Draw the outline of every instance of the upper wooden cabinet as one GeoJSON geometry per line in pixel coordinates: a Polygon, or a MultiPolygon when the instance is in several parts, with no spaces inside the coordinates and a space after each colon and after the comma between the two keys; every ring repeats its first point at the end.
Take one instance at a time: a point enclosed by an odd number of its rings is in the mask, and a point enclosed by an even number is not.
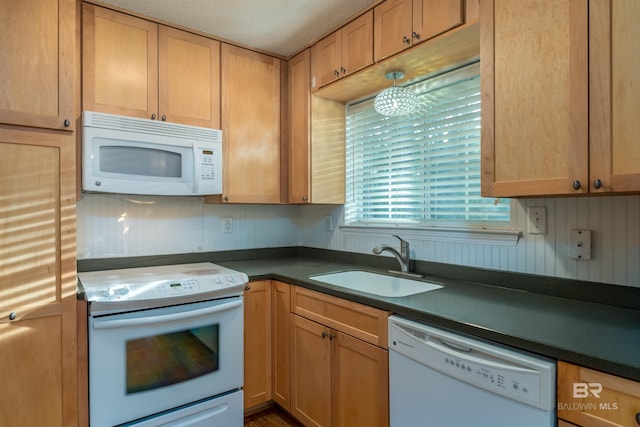
{"type": "Polygon", "coordinates": [[[635,141],[640,125],[634,118],[640,106],[640,70],[636,59],[640,51],[637,40],[640,33],[635,24],[640,16],[640,3],[630,0],[615,1],[599,0],[590,1],[554,0],[544,4],[495,0],[481,2],[482,95],[482,194],[488,196],[571,195],[592,192],[627,192],[640,190],[640,149],[635,141]]]}
{"type": "Polygon", "coordinates": [[[640,28],[637,24],[640,17],[640,2],[633,0],[590,0],[589,5],[589,139],[590,146],[589,155],[590,178],[589,189],[593,192],[632,192],[640,191],[640,145],[637,140],[640,133],[640,122],[637,115],[640,110],[640,46],[640,28]]]}
{"type": "MultiPolygon", "coordinates": [[[[640,383],[625,379],[601,372],[560,361],[558,365],[558,383],[557,387],[558,417],[582,427],[599,427],[636,426],[640,421],[640,383]],[[582,387],[576,389],[578,384],[582,387]]],[[[559,422],[560,426],[565,425],[559,422]]]]}
{"type": "Polygon", "coordinates": [[[0,336],[2,343],[0,354],[0,377],[4,386],[0,389],[0,417],[4,426],[78,426],[78,381],[76,320],[75,151],[74,137],[70,133],[23,130],[0,126],[0,194],[3,200],[0,227],[2,238],[0,253],[0,336]]]}
{"type": "Polygon", "coordinates": [[[311,48],[312,84],[312,89],[317,89],[340,78],[347,76],[373,63],[373,12],[369,11],[318,42],[311,48]]]}
{"type": "Polygon", "coordinates": [[[95,111],[214,128],[220,127],[220,42],[145,20],[85,3],[83,9],[83,110],[95,111]]]}
{"type": "Polygon", "coordinates": [[[310,54],[308,49],[290,59],[288,65],[289,102],[288,163],[288,203],[310,203],[337,204],[344,203],[345,193],[344,184],[345,180],[344,121],[344,106],[340,103],[310,95],[310,54]]]}
{"type": "Polygon", "coordinates": [[[379,61],[423,41],[427,40],[464,23],[464,15],[463,0],[387,0],[374,8],[374,55],[375,61],[379,61]]]}
{"type": "MultiPolygon", "coordinates": [[[[222,72],[222,124],[224,149],[223,190],[222,202],[237,203],[280,203],[282,191],[281,184],[280,122],[281,114],[281,63],[279,59],[223,43],[221,64],[222,72]]],[[[216,197],[207,197],[211,202],[216,197]]]]}
{"type": "Polygon", "coordinates": [[[3,79],[0,83],[0,123],[54,129],[70,130],[74,128],[73,68],[75,49],[75,0],[0,0],[0,75],[3,79]]]}

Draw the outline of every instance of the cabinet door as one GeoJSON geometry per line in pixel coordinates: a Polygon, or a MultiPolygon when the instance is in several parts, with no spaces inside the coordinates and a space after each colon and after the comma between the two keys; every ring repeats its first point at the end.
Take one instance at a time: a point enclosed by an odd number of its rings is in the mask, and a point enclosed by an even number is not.
{"type": "Polygon", "coordinates": [[[482,195],[487,196],[511,196],[576,194],[588,192],[588,2],[573,0],[552,0],[545,2],[516,2],[505,0],[490,0],[481,2],[482,110],[482,195]]]}
{"type": "Polygon", "coordinates": [[[0,389],[0,412],[3,426],[69,426],[78,424],[75,250],[75,141],[72,135],[50,134],[34,131],[17,131],[0,128],[0,198],[3,202],[0,218],[0,323],[0,377],[3,385],[0,389]]]}
{"type": "Polygon", "coordinates": [[[291,324],[292,332],[291,336],[292,354],[291,358],[292,370],[292,402],[291,411],[292,415],[300,420],[307,426],[331,426],[331,377],[329,328],[291,313],[291,324]]]}
{"type": "Polygon", "coordinates": [[[272,313],[273,349],[272,353],[273,357],[273,391],[272,395],[275,402],[287,411],[291,411],[290,388],[291,350],[290,341],[291,337],[290,324],[290,285],[282,282],[272,281],[272,313]]]}
{"type": "Polygon", "coordinates": [[[0,123],[55,129],[70,129],[74,128],[73,105],[73,70],[75,47],[75,0],[0,0],[0,75],[3,79],[0,83],[0,123]]]}
{"type": "Polygon", "coordinates": [[[640,2],[632,0],[591,0],[589,4],[590,34],[589,53],[590,65],[590,190],[596,192],[627,192],[640,190],[640,145],[637,140],[640,130],[640,121],[636,118],[640,107],[640,46],[640,28],[637,24],[640,13],[640,2]]]}
{"type": "Polygon", "coordinates": [[[558,411],[558,417],[584,427],[602,427],[633,426],[637,425],[637,418],[640,413],[640,383],[590,369],[560,361],[558,365],[558,385],[557,389],[558,411]],[[576,391],[576,384],[585,385],[576,391]]]}
{"type": "Polygon", "coordinates": [[[281,198],[280,161],[280,122],[281,94],[280,90],[281,66],[279,59],[230,45],[222,44],[222,123],[224,150],[223,191],[223,201],[234,203],[279,203],[281,198]]]}
{"type": "Polygon", "coordinates": [[[220,125],[220,42],[173,28],[160,25],[159,30],[159,118],[171,122],[218,129],[220,125]]]}
{"type": "Polygon", "coordinates": [[[332,426],[337,427],[363,426],[378,427],[385,427],[389,425],[389,409],[388,362],[388,351],[340,332],[332,332],[336,335],[332,342],[331,360],[332,364],[332,426]]]}
{"type": "Polygon", "coordinates": [[[318,42],[312,46],[311,51],[312,81],[312,88],[316,89],[321,87],[336,80],[340,77],[342,42],[341,31],[338,30],[318,42]]]}
{"type": "Polygon", "coordinates": [[[464,17],[463,0],[413,0],[413,27],[412,38],[414,43],[426,40],[447,31],[460,25],[464,22],[464,17]]]}
{"type": "Polygon", "coordinates": [[[149,119],[158,114],[158,25],[152,22],[85,3],[83,3],[83,110],[95,111],[149,119]]]}
{"type": "Polygon", "coordinates": [[[412,0],[387,0],[374,8],[374,55],[375,61],[379,61],[405,49],[411,45],[412,41],[412,0]]]}
{"type": "Polygon", "coordinates": [[[310,191],[310,125],[310,53],[308,49],[289,60],[288,66],[288,82],[289,118],[288,122],[289,128],[288,136],[289,140],[288,146],[289,150],[288,187],[288,203],[307,203],[311,202],[310,191]]]}
{"type": "Polygon", "coordinates": [[[369,11],[363,15],[346,25],[341,30],[342,34],[341,65],[341,76],[345,76],[353,73],[373,63],[373,12],[369,11]]]}
{"type": "Polygon", "coordinates": [[[272,376],[271,361],[271,281],[260,281],[250,282],[244,292],[244,404],[245,410],[271,400],[271,382],[272,376]]]}

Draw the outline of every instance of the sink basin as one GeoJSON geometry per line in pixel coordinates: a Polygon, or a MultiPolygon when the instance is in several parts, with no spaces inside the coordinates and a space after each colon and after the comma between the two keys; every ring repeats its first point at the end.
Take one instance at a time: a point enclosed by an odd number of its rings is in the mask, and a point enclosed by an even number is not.
{"type": "Polygon", "coordinates": [[[442,285],[435,283],[416,280],[407,278],[356,270],[338,272],[309,276],[310,279],[333,285],[386,297],[402,297],[439,289],[442,285]]]}

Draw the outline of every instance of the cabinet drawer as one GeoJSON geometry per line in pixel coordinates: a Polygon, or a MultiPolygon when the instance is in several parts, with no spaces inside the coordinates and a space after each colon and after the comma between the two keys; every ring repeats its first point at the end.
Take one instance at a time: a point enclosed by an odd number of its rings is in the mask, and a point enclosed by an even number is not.
{"type": "Polygon", "coordinates": [[[558,417],[584,427],[617,426],[637,426],[637,418],[640,414],[640,383],[618,377],[608,374],[563,362],[558,362],[558,417]]]}
{"type": "Polygon", "coordinates": [[[390,314],[389,312],[303,288],[294,286],[291,295],[291,308],[292,312],[299,315],[383,348],[388,348],[387,319],[390,314]]]}

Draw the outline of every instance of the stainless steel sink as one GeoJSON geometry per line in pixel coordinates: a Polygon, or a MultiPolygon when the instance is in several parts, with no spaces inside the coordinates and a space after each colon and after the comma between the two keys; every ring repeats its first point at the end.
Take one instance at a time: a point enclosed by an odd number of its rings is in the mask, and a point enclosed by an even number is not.
{"type": "Polygon", "coordinates": [[[442,288],[441,284],[413,279],[357,270],[346,271],[331,273],[309,276],[310,279],[337,286],[385,297],[402,297],[430,291],[442,288]]]}

